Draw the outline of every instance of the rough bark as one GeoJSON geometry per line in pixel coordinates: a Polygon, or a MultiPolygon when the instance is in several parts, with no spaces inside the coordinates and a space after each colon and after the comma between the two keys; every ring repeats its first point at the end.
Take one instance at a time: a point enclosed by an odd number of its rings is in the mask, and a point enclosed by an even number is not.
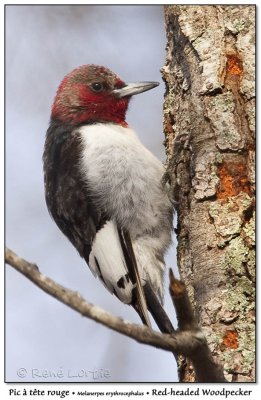
{"type": "MultiPolygon", "coordinates": [[[[164,112],[164,125],[168,159],[166,177],[169,181],[172,195],[176,204],[178,219],[177,229],[178,247],[178,264],[181,276],[185,283],[213,355],[224,365],[225,375],[228,381],[255,381],[255,232],[254,228],[255,216],[254,182],[255,178],[255,141],[254,137],[255,121],[255,6],[200,6],[172,5],[165,7],[165,16],[167,36],[167,60],[162,72],[166,85],[164,112]]],[[[188,361],[182,358],[179,365],[181,381],[194,381],[194,372],[188,361]]]]}

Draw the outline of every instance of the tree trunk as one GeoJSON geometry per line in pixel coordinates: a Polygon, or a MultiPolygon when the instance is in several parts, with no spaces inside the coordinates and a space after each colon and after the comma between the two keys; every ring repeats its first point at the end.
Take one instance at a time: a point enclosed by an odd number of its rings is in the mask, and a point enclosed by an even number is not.
{"type": "MultiPolygon", "coordinates": [[[[166,85],[166,91],[164,107],[164,125],[168,159],[167,174],[177,211],[178,264],[181,277],[185,282],[197,315],[214,357],[224,366],[225,375],[228,380],[242,382],[255,380],[255,232],[254,228],[255,216],[254,180],[255,176],[255,141],[254,137],[255,121],[255,55],[255,6],[200,6],[173,5],[164,7],[167,35],[167,55],[166,66],[161,69],[166,85]]],[[[194,381],[194,373],[187,360],[181,359],[179,365],[181,381],[194,381]]]]}

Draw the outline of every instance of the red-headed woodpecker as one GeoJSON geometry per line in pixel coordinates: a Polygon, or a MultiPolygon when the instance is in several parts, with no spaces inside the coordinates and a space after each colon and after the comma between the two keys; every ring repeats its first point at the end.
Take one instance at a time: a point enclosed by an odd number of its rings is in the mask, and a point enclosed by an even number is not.
{"type": "Polygon", "coordinates": [[[84,65],[72,71],[64,78],[59,87],[53,104],[50,125],[47,133],[43,158],[44,164],[45,192],[48,209],[59,228],[69,239],[89,266],[94,275],[99,277],[107,289],[118,297],[121,301],[134,307],[145,324],[150,325],[148,310],[150,311],[161,330],[166,332],[172,329],[170,322],[164,322],[164,311],[160,305],[163,299],[164,255],[171,242],[173,207],[162,184],[164,169],[161,163],[141,142],[125,120],[126,113],[130,99],[133,95],[147,91],[157,86],[156,82],[144,82],[127,84],[107,68],[94,65],[84,65]]]}

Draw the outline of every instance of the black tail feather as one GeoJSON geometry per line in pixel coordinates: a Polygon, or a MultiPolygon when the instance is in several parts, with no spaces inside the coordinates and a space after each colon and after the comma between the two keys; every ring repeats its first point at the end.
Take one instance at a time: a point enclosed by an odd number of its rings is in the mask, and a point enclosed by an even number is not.
{"type": "MultiPolygon", "coordinates": [[[[153,317],[153,318],[161,332],[164,333],[171,334],[175,332],[175,330],[167,314],[161,304],[158,298],[152,288],[151,285],[147,282],[144,287],[144,291],[148,308],[148,309],[153,317]]],[[[174,351],[173,354],[176,360],[177,363],[178,360],[178,355],[174,351]]]]}
{"type": "Polygon", "coordinates": [[[173,333],[175,330],[168,316],[162,306],[157,296],[153,290],[149,282],[142,286],[139,273],[135,255],[133,249],[131,238],[128,232],[123,232],[122,230],[118,229],[119,236],[125,260],[128,270],[129,275],[132,282],[135,283],[135,287],[133,293],[132,305],[136,311],[139,315],[143,323],[151,328],[151,324],[149,318],[148,311],[150,312],[158,327],[162,333],[173,333]]]}
{"type": "Polygon", "coordinates": [[[175,330],[169,318],[161,304],[158,298],[148,282],[147,282],[145,286],[144,287],[144,291],[148,309],[153,317],[158,327],[162,333],[167,333],[172,334],[175,330]]]}

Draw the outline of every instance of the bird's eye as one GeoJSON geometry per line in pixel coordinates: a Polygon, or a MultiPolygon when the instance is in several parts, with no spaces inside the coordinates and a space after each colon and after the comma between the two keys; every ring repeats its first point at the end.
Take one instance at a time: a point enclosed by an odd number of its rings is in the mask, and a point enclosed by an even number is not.
{"type": "Polygon", "coordinates": [[[104,88],[102,84],[103,83],[96,82],[92,84],[91,85],[91,89],[95,92],[101,92],[104,88]]]}

